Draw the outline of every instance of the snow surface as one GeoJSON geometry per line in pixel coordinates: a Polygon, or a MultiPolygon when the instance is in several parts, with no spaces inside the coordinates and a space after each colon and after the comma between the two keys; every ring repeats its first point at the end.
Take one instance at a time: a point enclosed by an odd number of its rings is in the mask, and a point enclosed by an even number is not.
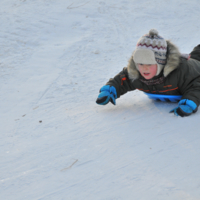
{"type": "Polygon", "coordinates": [[[0,122],[0,200],[86,200],[200,200],[200,111],[188,118],[181,118],[168,113],[177,104],[171,103],[155,102],[139,91],[130,92],[117,100],[117,105],[100,106],[95,103],[99,90],[109,79],[122,70],[132,53],[138,39],[152,28],[156,28],[163,37],[172,40],[180,49],[182,53],[190,53],[194,46],[200,43],[200,11],[199,0],[106,0],[55,0],[0,0],[0,21],[1,25],[0,38],[0,122]]]}

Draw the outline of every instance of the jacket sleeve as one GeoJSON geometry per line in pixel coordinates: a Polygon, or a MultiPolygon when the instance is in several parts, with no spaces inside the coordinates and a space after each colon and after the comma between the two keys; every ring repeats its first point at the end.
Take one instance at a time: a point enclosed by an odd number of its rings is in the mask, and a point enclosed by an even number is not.
{"type": "Polygon", "coordinates": [[[105,84],[107,85],[114,86],[116,88],[117,94],[117,98],[118,98],[122,95],[128,92],[129,91],[135,90],[136,88],[134,86],[133,81],[132,83],[128,76],[127,68],[125,66],[122,71],[113,78],[112,78],[105,84]]]}
{"type": "Polygon", "coordinates": [[[183,94],[182,99],[188,99],[194,101],[199,107],[200,101],[200,62],[196,60],[192,59],[189,59],[184,67],[186,69],[182,70],[181,71],[179,78],[178,76],[179,82],[179,88],[182,94],[183,94]]]}

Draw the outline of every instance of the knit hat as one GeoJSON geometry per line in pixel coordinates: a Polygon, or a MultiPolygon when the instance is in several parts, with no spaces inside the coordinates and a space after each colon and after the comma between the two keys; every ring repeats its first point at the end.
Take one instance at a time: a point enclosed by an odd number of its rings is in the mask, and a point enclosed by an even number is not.
{"type": "Polygon", "coordinates": [[[165,40],[165,39],[158,35],[158,31],[155,29],[151,29],[149,32],[149,34],[147,34],[141,37],[137,43],[136,49],[133,54],[133,59],[137,67],[137,64],[157,64],[157,70],[156,77],[161,72],[165,65],[167,60],[166,58],[167,48],[167,44],[165,40]]]}

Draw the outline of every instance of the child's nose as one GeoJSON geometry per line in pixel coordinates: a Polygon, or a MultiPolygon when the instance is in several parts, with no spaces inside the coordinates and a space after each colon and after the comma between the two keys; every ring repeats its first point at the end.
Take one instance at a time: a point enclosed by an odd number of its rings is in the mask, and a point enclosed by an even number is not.
{"type": "Polygon", "coordinates": [[[148,70],[149,66],[147,65],[143,65],[144,69],[147,70],[148,70]]]}

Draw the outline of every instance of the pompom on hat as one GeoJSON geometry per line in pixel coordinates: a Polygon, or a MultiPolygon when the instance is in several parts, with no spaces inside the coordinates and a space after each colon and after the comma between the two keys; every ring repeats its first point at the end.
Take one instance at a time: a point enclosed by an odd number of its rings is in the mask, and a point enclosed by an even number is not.
{"type": "Polygon", "coordinates": [[[133,54],[133,59],[137,67],[137,64],[157,64],[157,71],[156,76],[160,74],[165,65],[167,60],[166,56],[167,52],[167,43],[165,39],[158,35],[158,31],[155,29],[151,29],[148,34],[145,35],[141,37],[137,43],[136,49],[133,54]]]}

